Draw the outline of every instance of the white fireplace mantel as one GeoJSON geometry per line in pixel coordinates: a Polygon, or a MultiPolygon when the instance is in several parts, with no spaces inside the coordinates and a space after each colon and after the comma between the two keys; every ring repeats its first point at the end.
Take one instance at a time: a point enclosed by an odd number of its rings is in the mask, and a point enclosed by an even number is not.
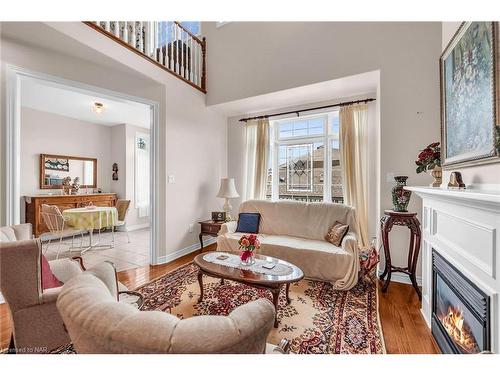
{"type": "Polygon", "coordinates": [[[423,199],[422,218],[422,310],[422,314],[430,327],[432,312],[432,250],[437,251],[490,297],[491,321],[491,350],[496,353],[500,353],[500,324],[499,320],[500,306],[499,298],[500,290],[500,258],[499,254],[500,244],[500,191],[472,190],[454,190],[441,188],[423,187],[405,187],[423,199]]]}
{"type": "Polygon", "coordinates": [[[405,187],[405,189],[412,191],[423,198],[427,197],[437,199],[452,201],[459,201],[465,203],[469,202],[469,204],[485,204],[491,208],[495,208],[500,211],[500,190],[489,190],[467,189],[449,189],[437,187],[405,187]]]}

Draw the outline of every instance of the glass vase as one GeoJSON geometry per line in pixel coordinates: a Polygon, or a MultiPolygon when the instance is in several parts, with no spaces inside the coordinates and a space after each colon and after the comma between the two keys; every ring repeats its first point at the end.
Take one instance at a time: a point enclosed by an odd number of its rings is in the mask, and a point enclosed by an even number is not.
{"type": "Polygon", "coordinates": [[[253,265],[255,262],[254,254],[255,253],[251,252],[245,256],[243,255],[249,251],[242,251],[240,256],[241,262],[242,265],[247,266],[253,265]]]}

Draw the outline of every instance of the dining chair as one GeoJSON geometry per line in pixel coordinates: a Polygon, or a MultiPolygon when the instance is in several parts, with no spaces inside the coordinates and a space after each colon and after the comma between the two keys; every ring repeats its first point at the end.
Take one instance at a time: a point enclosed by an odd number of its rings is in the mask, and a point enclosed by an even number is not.
{"type": "MultiPolygon", "coordinates": [[[[131,201],[130,200],[122,199],[117,199],[115,206],[117,210],[118,214],[118,221],[116,226],[114,227],[122,227],[124,228],[127,235],[128,243],[132,242],[130,240],[128,228],[126,224],[126,219],[129,209],[131,201]]],[[[113,244],[114,242],[114,229],[112,233],[113,235],[113,244]]]]}
{"type": "Polygon", "coordinates": [[[84,236],[83,238],[84,231],[70,227],[68,224],[69,219],[63,216],[61,212],[57,206],[53,205],[42,204],[41,211],[42,218],[49,230],[50,235],[44,253],[45,254],[48,250],[53,239],[58,239],[58,243],[56,259],[58,259],[61,251],[62,242],[62,238],[71,236],[72,238],[71,248],[68,250],[74,249],[74,240],[76,235],[81,235],[81,239],[79,249],[82,249],[84,236]]]}

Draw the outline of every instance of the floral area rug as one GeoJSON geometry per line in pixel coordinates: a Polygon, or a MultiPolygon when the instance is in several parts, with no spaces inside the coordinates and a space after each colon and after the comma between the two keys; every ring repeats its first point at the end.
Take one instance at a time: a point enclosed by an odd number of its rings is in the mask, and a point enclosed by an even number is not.
{"type": "MultiPolygon", "coordinates": [[[[374,272],[361,278],[357,285],[349,291],[338,291],[333,289],[330,283],[307,280],[302,280],[290,286],[291,303],[287,305],[284,288],[280,294],[278,314],[279,327],[271,331],[268,342],[278,344],[283,337],[290,341],[290,352],[300,354],[312,353],[319,354],[378,354],[385,353],[382,331],[378,317],[378,298],[374,272]]],[[[233,309],[250,301],[262,298],[272,299],[271,292],[251,287],[236,282],[226,281],[222,286],[219,279],[203,275],[204,291],[204,300],[198,304],[199,288],[197,279],[198,267],[191,262],[137,289],[146,298],[142,310],[159,310],[169,312],[181,318],[186,318],[199,315],[228,315],[233,309]]]]}

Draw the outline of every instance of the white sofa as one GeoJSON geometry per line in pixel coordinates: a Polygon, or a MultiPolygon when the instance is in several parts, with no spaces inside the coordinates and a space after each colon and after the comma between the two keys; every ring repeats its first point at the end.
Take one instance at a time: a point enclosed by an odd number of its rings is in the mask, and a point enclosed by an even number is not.
{"type": "MultiPolygon", "coordinates": [[[[300,267],[303,271],[306,278],[331,282],[336,290],[347,290],[353,287],[358,282],[359,262],[359,250],[356,236],[357,230],[354,208],[342,204],[326,203],[306,203],[291,201],[281,201],[275,202],[259,200],[251,200],[242,203],[239,208],[239,212],[260,213],[261,217],[258,237],[261,242],[260,253],[288,261],[300,267]],[[349,231],[343,239],[340,247],[335,246],[323,238],[336,221],[349,225],[349,231]]],[[[223,224],[217,239],[218,251],[238,252],[238,241],[243,233],[236,233],[237,221],[223,224]]]]}

